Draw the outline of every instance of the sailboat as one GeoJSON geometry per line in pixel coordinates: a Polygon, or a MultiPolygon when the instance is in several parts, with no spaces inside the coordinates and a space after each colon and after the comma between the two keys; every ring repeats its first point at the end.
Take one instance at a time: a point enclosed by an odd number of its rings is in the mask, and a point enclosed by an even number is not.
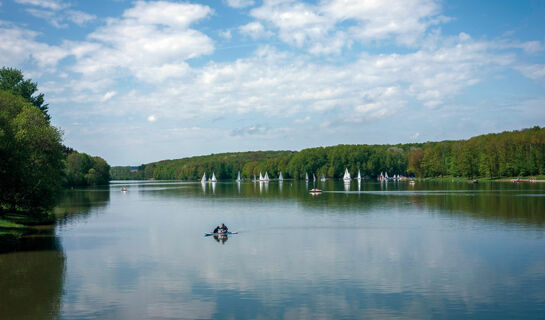
{"type": "Polygon", "coordinates": [[[283,181],[283,176],[281,171],[279,174],[278,180],[280,181],[283,181]]]}
{"type": "Polygon", "coordinates": [[[314,173],[313,174],[313,182],[316,182],[316,177],[314,173]]]}
{"type": "Polygon", "coordinates": [[[307,171],[305,174],[305,180],[308,181],[309,179],[307,171]]]}
{"type": "Polygon", "coordinates": [[[212,182],[217,182],[217,180],[214,171],[212,175],[212,176],[209,181],[212,182]]]}
{"type": "Polygon", "coordinates": [[[347,169],[346,167],[345,172],[343,178],[344,181],[346,182],[351,180],[350,174],[347,169]]]}
{"type": "Polygon", "coordinates": [[[361,175],[360,170],[358,170],[358,174],[357,179],[359,181],[361,181],[362,177],[361,179],[361,175]]]}
{"type": "Polygon", "coordinates": [[[241,181],[240,171],[238,171],[238,175],[236,181],[239,182],[241,181]]]}
{"type": "Polygon", "coordinates": [[[259,181],[263,181],[264,179],[262,174],[260,171],[259,177],[259,181]]]}
{"type": "Polygon", "coordinates": [[[201,179],[202,184],[203,183],[207,181],[206,174],[207,173],[204,173],[201,179]]]}
{"type": "Polygon", "coordinates": [[[267,170],[263,179],[263,181],[269,182],[268,181],[270,180],[268,174],[267,170]]]}
{"type": "Polygon", "coordinates": [[[321,181],[324,182],[326,181],[326,178],[323,172],[321,176],[321,181]]]}

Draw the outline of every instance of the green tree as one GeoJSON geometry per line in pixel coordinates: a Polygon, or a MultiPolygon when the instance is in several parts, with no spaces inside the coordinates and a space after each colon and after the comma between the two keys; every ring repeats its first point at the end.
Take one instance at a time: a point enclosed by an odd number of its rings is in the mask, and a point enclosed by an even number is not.
{"type": "Polygon", "coordinates": [[[61,132],[50,125],[42,111],[26,101],[23,97],[17,96],[10,92],[0,90],[0,155],[2,160],[0,166],[0,208],[4,210],[17,211],[29,211],[42,212],[48,210],[54,205],[57,193],[60,191],[64,165],[63,147],[61,143],[61,132]]]}
{"type": "Polygon", "coordinates": [[[44,93],[38,93],[37,83],[33,82],[29,79],[25,80],[21,71],[16,69],[3,67],[0,70],[0,90],[10,91],[14,94],[22,97],[43,112],[47,121],[49,121],[50,117],[48,113],[48,104],[44,103],[44,93]]]}

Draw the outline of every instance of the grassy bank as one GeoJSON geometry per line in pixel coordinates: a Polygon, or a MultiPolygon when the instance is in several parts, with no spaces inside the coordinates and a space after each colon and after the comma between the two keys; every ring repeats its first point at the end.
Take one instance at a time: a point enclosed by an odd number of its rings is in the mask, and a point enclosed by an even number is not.
{"type": "Polygon", "coordinates": [[[25,236],[41,232],[40,231],[40,226],[55,224],[55,220],[52,215],[38,216],[34,215],[14,214],[5,214],[5,213],[0,216],[0,253],[7,253],[21,250],[24,243],[25,236]]]}

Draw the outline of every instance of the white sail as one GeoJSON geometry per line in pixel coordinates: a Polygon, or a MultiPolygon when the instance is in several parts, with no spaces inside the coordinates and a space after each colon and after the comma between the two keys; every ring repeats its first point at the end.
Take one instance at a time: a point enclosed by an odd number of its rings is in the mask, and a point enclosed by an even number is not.
{"type": "Polygon", "coordinates": [[[259,181],[263,181],[264,180],[261,172],[260,171],[259,177],[259,181]]]}
{"type": "Polygon", "coordinates": [[[359,169],[358,172],[357,180],[361,180],[361,174],[359,169]]]}
{"type": "Polygon", "coordinates": [[[207,173],[204,173],[201,179],[201,182],[206,182],[207,181],[206,174],[207,173]]]}
{"type": "Polygon", "coordinates": [[[308,173],[305,173],[305,180],[308,181],[309,180],[308,173]]]}
{"type": "Polygon", "coordinates": [[[321,178],[322,183],[323,182],[327,180],[326,179],[324,173],[322,173],[321,178]]]}
{"type": "Polygon", "coordinates": [[[238,175],[236,181],[239,182],[241,181],[240,171],[238,171],[238,175]]]}
{"type": "Polygon", "coordinates": [[[278,179],[279,181],[283,181],[283,176],[281,171],[279,174],[279,178],[278,179]]]}
{"type": "Polygon", "coordinates": [[[313,181],[316,182],[316,177],[314,173],[313,174],[313,181]]]}
{"type": "Polygon", "coordinates": [[[263,180],[265,181],[269,181],[270,180],[268,174],[267,170],[266,172],[263,180]]]}
{"type": "Polygon", "coordinates": [[[210,177],[210,182],[217,182],[217,180],[214,171],[211,178],[210,177]]]}
{"type": "Polygon", "coordinates": [[[350,174],[347,169],[346,167],[345,172],[343,178],[344,181],[350,181],[351,179],[350,174]]]}
{"type": "Polygon", "coordinates": [[[388,180],[389,178],[387,172],[385,174],[385,179],[388,180]]]}

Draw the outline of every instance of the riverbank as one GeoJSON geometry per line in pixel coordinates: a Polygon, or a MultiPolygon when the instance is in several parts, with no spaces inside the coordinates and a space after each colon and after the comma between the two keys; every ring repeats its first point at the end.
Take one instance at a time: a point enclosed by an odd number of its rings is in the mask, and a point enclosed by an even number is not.
{"type": "Polygon", "coordinates": [[[545,176],[518,177],[510,177],[492,178],[480,177],[471,179],[466,177],[456,177],[447,176],[443,177],[423,178],[414,178],[418,181],[443,182],[472,182],[476,180],[480,182],[509,182],[511,183],[520,178],[519,182],[530,183],[540,183],[545,182],[545,176]]]}
{"type": "Polygon", "coordinates": [[[8,213],[0,215],[0,253],[16,251],[21,245],[21,238],[32,234],[39,233],[41,228],[55,224],[56,220],[53,215],[46,215],[42,216],[8,213]]]}

